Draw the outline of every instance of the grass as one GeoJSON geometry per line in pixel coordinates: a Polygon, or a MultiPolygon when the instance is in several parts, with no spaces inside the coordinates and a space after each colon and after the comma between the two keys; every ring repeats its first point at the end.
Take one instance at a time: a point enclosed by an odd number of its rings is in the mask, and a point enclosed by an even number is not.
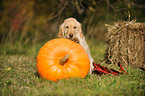
{"type": "MultiPolygon", "coordinates": [[[[56,82],[54,82],[47,80],[43,79],[37,74],[36,65],[36,58],[38,51],[43,44],[39,44],[36,48],[26,48],[27,54],[19,53],[21,54],[1,54],[0,57],[0,96],[11,96],[15,95],[18,96],[22,95],[31,96],[50,96],[48,95],[55,96],[105,96],[119,96],[117,95],[124,96],[144,96],[145,94],[145,75],[144,71],[140,70],[138,68],[134,68],[128,67],[124,69],[129,73],[127,74],[123,74],[118,76],[110,75],[105,75],[99,76],[95,74],[92,74],[92,76],[88,75],[85,79],[74,78],[66,80],[67,79],[60,80],[56,82]]],[[[94,45],[89,42],[88,41],[90,48],[91,52],[95,62],[99,63],[103,58],[105,50],[105,47],[103,43],[94,45]]],[[[103,64],[106,66],[110,68],[114,68],[118,70],[120,69],[114,65],[109,65],[103,64]]]]}

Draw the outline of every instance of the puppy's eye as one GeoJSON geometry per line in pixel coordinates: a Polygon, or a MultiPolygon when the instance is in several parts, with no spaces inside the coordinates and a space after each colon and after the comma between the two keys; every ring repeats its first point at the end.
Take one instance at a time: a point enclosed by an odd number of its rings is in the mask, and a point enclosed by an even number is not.
{"type": "Polygon", "coordinates": [[[67,29],[70,27],[66,26],[67,29]]]}
{"type": "Polygon", "coordinates": [[[76,27],[73,28],[76,29],[76,27]]]}

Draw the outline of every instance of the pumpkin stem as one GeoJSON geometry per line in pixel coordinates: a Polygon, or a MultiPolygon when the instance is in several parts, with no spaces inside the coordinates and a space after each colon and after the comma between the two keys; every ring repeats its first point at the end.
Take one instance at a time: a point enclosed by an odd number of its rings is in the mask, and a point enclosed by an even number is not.
{"type": "Polygon", "coordinates": [[[63,66],[68,60],[69,59],[69,55],[65,55],[64,57],[59,60],[59,64],[63,66]]]}

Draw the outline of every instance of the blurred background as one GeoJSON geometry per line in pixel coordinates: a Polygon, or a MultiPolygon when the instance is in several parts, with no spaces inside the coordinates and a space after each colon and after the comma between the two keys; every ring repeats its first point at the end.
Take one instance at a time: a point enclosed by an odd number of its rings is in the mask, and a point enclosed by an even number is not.
{"type": "Polygon", "coordinates": [[[63,20],[67,18],[72,17],[76,18],[82,25],[83,32],[86,38],[87,42],[96,43],[101,42],[105,42],[105,34],[107,31],[105,24],[114,24],[114,22],[116,22],[120,20],[131,20],[136,19],[138,23],[139,22],[144,22],[145,20],[145,0],[0,0],[0,46],[1,46],[0,50],[0,54],[27,54],[34,53],[41,47],[38,45],[42,45],[41,46],[47,41],[51,39],[57,38],[58,31],[60,23],[61,25],[63,21],[63,20]]]}

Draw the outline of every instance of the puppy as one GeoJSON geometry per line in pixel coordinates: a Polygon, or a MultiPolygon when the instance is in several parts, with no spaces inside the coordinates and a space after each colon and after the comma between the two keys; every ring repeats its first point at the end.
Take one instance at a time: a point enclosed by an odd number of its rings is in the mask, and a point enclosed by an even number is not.
{"type": "Polygon", "coordinates": [[[79,43],[85,50],[88,55],[90,62],[90,69],[89,73],[91,74],[94,69],[93,63],[94,61],[92,57],[91,58],[91,54],[88,46],[85,40],[85,38],[82,32],[81,24],[74,18],[67,18],[69,19],[65,19],[63,24],[62,24],[59,26],[59,30],[58,37],[61,37],[70,39],[75,42],[79,43]]]}

